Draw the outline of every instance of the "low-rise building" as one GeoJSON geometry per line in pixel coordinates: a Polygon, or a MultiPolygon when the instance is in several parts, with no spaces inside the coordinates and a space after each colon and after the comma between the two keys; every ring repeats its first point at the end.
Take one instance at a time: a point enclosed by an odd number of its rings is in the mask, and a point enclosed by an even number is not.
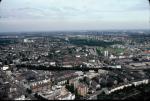
{"type": "Polygon", "coordinates": [[[41,90],[51,89],[51,84],[52,86],[51,81],[49,78],[48,80],[44,80],[36,82],[34,82],[30,84],[30,90],[31,88],[32,92],[36,93],[35,92],[43,91],[41,90]]]}
{"type": "Polygon", "coordinates": [[[74,100],[75,99],[75,95],[68,91],[65,87],[66,86],[62,86],[61,88],[53,90],[47,90],[39,92],[38,95],[44,98],[44,99],[51,100],[74,100]]]}

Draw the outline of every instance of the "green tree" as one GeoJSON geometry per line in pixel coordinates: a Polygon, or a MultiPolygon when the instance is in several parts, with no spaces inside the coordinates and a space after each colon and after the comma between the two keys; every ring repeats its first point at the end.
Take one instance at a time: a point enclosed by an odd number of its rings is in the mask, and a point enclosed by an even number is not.
{"type": "Polygon", "coordinates": [[[66,85],[66,89],[67,89],[72,93],[76,92],[74,90],[74,85],[72,84],[70,85],[66,85]]]}

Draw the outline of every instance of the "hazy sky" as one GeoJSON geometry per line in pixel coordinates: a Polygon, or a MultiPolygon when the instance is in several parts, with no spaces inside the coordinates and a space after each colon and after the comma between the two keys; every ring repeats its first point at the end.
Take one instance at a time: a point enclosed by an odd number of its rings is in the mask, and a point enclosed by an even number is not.
{"type": "Polygon", "coordinates": [[[6,31],[35,31],[68,30],[91,30],[112,29],[148,29],[149,27],[150,9],[148,2],[148,0],[3,0],[0,5],[0,30],[1,32],[6,31]]]}

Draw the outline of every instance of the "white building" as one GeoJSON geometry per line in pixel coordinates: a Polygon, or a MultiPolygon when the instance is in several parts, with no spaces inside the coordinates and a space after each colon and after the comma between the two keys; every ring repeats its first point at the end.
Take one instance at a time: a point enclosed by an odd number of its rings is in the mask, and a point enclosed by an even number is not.
{"type": "Polygon", "coordinates": [[[13,100],[30,100],[32,99],[26,98],[25,99],[25,95],[20,96],[22,97],[16,98],[13,100]]]}
{"type": "Polygon", "coordinates": [[[51,67],[52,66],[56,66],[56,62],[50,62],[51,67]]]}
{"type": "Polygon", "coordinates": [[[107,57],[108,57],[108,53],[109,55],[108,51],[104,51],[104,56],[107,57]]]}
{"type": "Polygon", "coordinates": [[[74,100],[75,99],[75,95],[68,91],[65,87],[66,86],[61,86],[57,88],[56,86],[56,89],[43,91],[42,91],[37,94],[44,98],[48,100],[74,100]]]}
{"type": "Polygon", "coordinates": [[[75,95],[70,93],[70,91],[68,94],[59,96],[59,97],[56,98],[59,100],[74,100],[75,99],[75,95]]]}
{"type": "Polygon", "coordinates": [[[83,72],[81,71],[76,71],[75,73],[79,75],[77,76],[83,76],[83,72]]]}
{"type": "Polygon", "coordinates": [[[118,57],[120,58],[118,59],[123,59],[127,57],[122,55],[118,57]]]}
{"type": "Polygon", "coordinates": [[[2,68],[3,71],[5,71],[9,69],[9,66],[8,65],[4,65],[2,68]]]}
{"type": "Polygon", "coordinates": [[[116,65],[114,66],[108,66],[109,68],[113,68],[120,69],[121,67],[121,65],[116,65]]]}
{"type": "Polygon", "coordinates": [[[116,59],[117,57],[113,55],[109,55],[111,56],[108,58],[112,59],[116,59]]]}
{"type": "Polygon", "coordinates": [[[135,87],[136,86],[143,84],[148,84],[150,82],[148,81],[150,80],[146,79],[144,80],[133,82],[129,84],[119,86],[114,88],[110,90],[107,89],[107,94],[109,94],[118,90],[124,89],[126,87],[132,86],[132,83],[135,87]]]}
{"type": "Polygon", "coordinates": [[[108,72],[108,71],[101,69],[99,69],[98,72],[100,74],[107,74],[108,72]]]}
{"type": "Polygon", "coordinates": [[[69,65],[64,65],[61,67],[66,67],[69,68],[74,66],[67,64],[69,65]]]}
{"type": "Polygon", "coordinates": [[[92,72],[88,72],[83,76],[90,78],[91,79],[99,75],[98,73],[92,72]]]}
{"type": "Polygon", "coordinates": [[[24,43],[30,43],[35,42],[33,40],[29,39],[24,39],[24,43]]]}
{"type": "Polygon", "coordinates": [[[78,58],[82,57],[80,55],[76,55],[77,59],[78,58]]]}

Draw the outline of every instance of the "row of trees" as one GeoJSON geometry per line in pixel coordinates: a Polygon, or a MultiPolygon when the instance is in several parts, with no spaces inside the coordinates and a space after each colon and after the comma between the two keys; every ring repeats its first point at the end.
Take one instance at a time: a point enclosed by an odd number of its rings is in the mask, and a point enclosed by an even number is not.
{"type": "Polygon", "coordinates": [[[17,40],[13,39],[0,39],[0,45],[5,46],[6,45],[13,44],[17,43],[17,40]]]}
{"type": "Polygon", "coordinates": [[[94,40],[80,39],[71,39],[68,41],[72,44],[81,45],[96,46],[107,47],[111,45],[118,44],[123,44],[123,42],[119,41],[105,42],[107,41],[94,40]]]}
{"type": "Polygon", "coordinates": [[[43,65],[36,66],[34,65],[30,65],[20,64],[22,65],[17,65],[15,66],[19,69],[22,68],[26,68],[34,70],[49,70],[56,71],[69,70],[79,70],[86,71],[93,70],[98,71],[99,68],[89,68],[85,66],[79,67],[81,66],[69,67],[71,68],[65,67],[51,66],[47,67],[43,65]]]}
{"type": "Polygon", "coordinates": [[[73,94],[75,94],[75,99],[78,100],[82,98],[82,96],[78,94],[77,89],[76,87],[75,89],[73,84],[69,85],[68,83],[66,86],[66,89],[72,93],[73,94]]]}

